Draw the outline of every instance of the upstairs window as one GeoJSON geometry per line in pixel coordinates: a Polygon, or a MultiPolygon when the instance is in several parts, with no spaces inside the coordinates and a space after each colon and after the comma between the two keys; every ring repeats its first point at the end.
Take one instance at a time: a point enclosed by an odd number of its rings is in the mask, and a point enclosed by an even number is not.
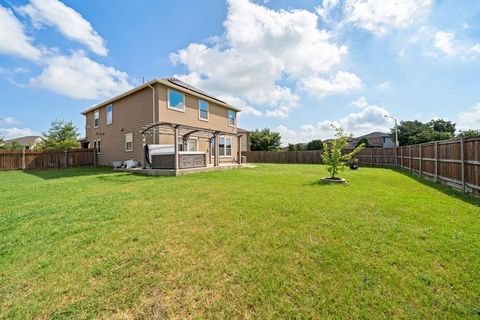
{"type": "Polygon", "coordinates": [[[99,110],[96,110],[94,113],[94,128],[98,128],[99,126],[99,114],[100,114],[99,110]]]}
{"type": "Polygon", "coordinates": [[[132,151],[133,151],[133,133],[127,133],[125,136],[125,151],[129,152],[132,151]]]}
{"type": "Polygon", "coordinates": [[[179,111],[185,111],[185,96],[183,93],[170,89],[168,89],[168,108],[171,109],[179,111]]]}
{"type": "Polygon", "coordinates": [[[231,110],[229,110],[228,113],[228,122],[229,126],[234,126],[235,124],[235,119],[236,115],[235,111],[231,110]]]}
{"type": "Polygon", "coordinates": [[[199,119],[202,120],[208,120],[209,114],[209,107],[208,102],[207,102],[203,100],[199,100],[199,119]]]}
{"type": "Polygon", "coordinates": [[[113,116],[112,114],[113,110],[112,105],[108,105],[106,108],[106,123],[107,125],[112,124],[113,116]]]}

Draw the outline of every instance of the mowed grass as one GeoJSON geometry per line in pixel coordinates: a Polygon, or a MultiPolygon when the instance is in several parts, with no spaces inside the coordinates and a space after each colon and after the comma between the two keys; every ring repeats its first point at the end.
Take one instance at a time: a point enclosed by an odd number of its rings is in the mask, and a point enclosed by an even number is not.
{"type": "Polygon", "coordinates": [[[480,200],[414,178],[393,170],[363,168],[341,174],[350,181],[347,186],[317,184],[317,179],[327,175],[325,167],[318,165],[258,165],[254,168],[177,177],[143,177],[101,169],[83,169],[40,172],[0,172],[0,318],[102,319],[183,318],[299,318],[336,319],[355,318],[376,319],[394,318],[417,319],[478,318],[480,314],[480,200]]]}

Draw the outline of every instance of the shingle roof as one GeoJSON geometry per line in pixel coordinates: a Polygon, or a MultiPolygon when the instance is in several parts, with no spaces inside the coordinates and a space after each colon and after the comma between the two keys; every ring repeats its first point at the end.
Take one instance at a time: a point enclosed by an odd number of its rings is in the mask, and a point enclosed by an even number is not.
{"type": "Polygon", "coordinates": [[[10,143],[16,142],[21,145],[24,146],[30,146],[34,144],[35,140],[36,140],[42,137],[40,136],[23,136],[25,137],[21,137],[13,139],[5,140],[5,143],[9,144],[10,143]]]}

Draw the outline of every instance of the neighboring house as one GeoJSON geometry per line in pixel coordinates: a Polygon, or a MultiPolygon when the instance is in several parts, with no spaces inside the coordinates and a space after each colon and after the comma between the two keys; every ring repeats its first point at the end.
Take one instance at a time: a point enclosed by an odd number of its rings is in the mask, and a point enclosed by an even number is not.
{"type": "Polygon", "coordinates": [[[386,133],[378,132],[373,132],[362,136],[356,137],[349,141],[349,144],[347,148],[355,148],[358,143],[361,139],[365,138],[368,140],[369,146],[369,147],[386,148],[395,147],[395,142],[391,139],[390,134],[386,133]]]}
{"type": "MultiPolygon", "coordinates": [[[[175,151],[175,157],[189,152],[197,157],[191,161],[196,161],[203,156],[207,164],[232,163],[238,161],[238,145],[241,140],[237,138],[237,114],[240,110],[218,99],[175,78],[152,80],[129,91],[107,100],[86,110],[82,113],[86,118],[86,137],[82,144],[84,147],[88,146],[97,150],[99,165],[110,165],[115,162],[133,159],[143,165],[152,159],[145,155],[145,147],[155,146],[159,150],[166,153],[175,151]],[[214,152],[218,147],[218,158],[214,152]],[[214,143],[217,137],[218,146],[214,143]]],[[[177,159],[175,169],[179,168],[177,159]]]]}
{"type": "Polygon", "coordinates": [[[245,129],[237,128],[237,131],[238,135],[242,135],[241,143],[240,148],[241,151],[250,151],[251,141],[251,136],[250,138],[251,131],[249,131],[245,129]]]}
{"type": "Polygon", "coordinates": [[[23,136],[25,137],[21,137],[4,141],[5,145],[16,143],[23,147],[26,150],[31,150],[35,149],[35,147],[43,141],[43,140],[41,136],[23,136]]]}

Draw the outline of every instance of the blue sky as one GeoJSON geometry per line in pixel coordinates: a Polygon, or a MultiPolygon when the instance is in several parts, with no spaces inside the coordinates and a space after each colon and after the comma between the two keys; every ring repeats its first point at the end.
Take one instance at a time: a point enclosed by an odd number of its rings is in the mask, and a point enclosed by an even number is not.
{"type": "Polygon", "coordinates": [[[330,123],[343,126],[348,132],[358,135],[377,130],[388,130],[393,123],[383,115],[388,114],[403,120],[442,118],[456,122],[461,129],[480,129],[480,2],[474,0],[450,1],[419,0],[385,1],[380,0],[268,1],[231,0],[227,1],[62,1],[52,0],[10,1],[0,0],[0,136],[7,138],[46,131],[53,119],[73,120],[83,135],[84,119],[79,113],[88,107],[149,79],[175,76],[216,95],[243,110],[239,119],[239,126],[250,129],[268,126],[281,132],[284,143],[306,141],[316,138],[326,139],[332,135],[330,123]]]}

